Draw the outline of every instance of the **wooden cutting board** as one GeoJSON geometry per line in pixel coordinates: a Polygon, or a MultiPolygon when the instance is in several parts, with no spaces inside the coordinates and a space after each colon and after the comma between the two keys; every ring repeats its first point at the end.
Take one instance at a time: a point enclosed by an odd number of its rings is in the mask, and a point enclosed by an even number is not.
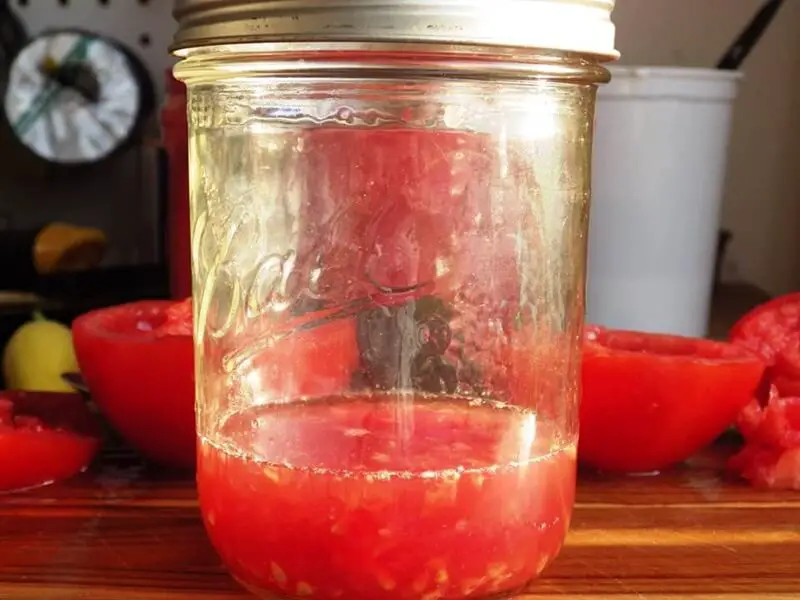
{"type": "MultiPolygon", "coordinates": [[[[800,493],[761,492],[719,477],[725,449],[718,448],[694,460],[689,466],[660,476],[610,479],[594,475],[582,475],[572,529],[562,554],[523,598],[530,600],[793,600],[800,598],[800,493]]],[[[71,482],[25,494],[0,497],[0,598],[7,600],[245,600],[249,598],[226,573],[204,535],[192,479],[146,470],[129,452],[110,451],[97,469],[71,482]]]]}

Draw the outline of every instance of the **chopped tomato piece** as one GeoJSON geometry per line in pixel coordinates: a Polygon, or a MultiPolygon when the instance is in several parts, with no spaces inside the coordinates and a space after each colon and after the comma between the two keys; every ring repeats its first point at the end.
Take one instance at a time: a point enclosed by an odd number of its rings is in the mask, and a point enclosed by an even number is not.
{"type": "Polygon", "coordinates": [[[748,442],[761,445],[787,449],[800,446],[800,397],[778,397],[777,388],[773,386],[766,406],[762,406],[758,399],[754,399],[741,411],[737,424],[742,434],[748,442]]]}
{"type": "Polygon", "coordinates": [[[800,395],[800,292],[781,296],[763,304],[750,311],[735,324],[730,333],[730,340],[755,352],[767,362],[768,368],[767,374],[769,381],[777,387],[780,394],[784,396],[800,395]]]}
{"type": "Polygon", "coordinates": [[[783,489],[800,490],[800,447],[789,449],[772,448],[755,445],[748,445],[730,459],[728,464],[728,468],[750,482],[754,487],[768,489],[783,489]]]}
{"type": "Polygon", "coordinates": [[[767,363],[764,391],[769,388],[768,398],[755,398],[741,413],[737,424],[746,441],[745,447],[729,461],[729,469],[758,487],[777,489],[800,489],[800,292],[785,295],[758,306],[739,320],[731,330],[730,340],[759,354],[767,363]]]}
{"type": "Polygon", "coordinates": [[[791,397],[796,397],[800,396],[800,379],[794,379],[779,375],[775,375],[775,371],[772,369],[768,369],[769,376],[769,380],[783,395],[791,397]]]}
{"type": "Polygon", "coordinates": [[[737,424],[746,442],[744,448],[729,461],[728,468],[734,473],[751,482],[754,486],[773,489],[800,489],[800,397],[780,397],[776,386],[772,386],[766,405],[754,398],[740,413],[737,424]]]}
{"type": "Polygon", "coordinates": [[[667,335],[625,331],[615,331],[591,327],[585,336],[582,372],[583,395],[580,414],[579,461],[602,470],[621,472],[646,472],[662,469],[683,460],[710,443],[729,425],[752,397],[763,375],[764,363],[752,353],[729,343],[667,335]]]}
{"type": "Polygon", "coordinates": [[[89,465],[99,449],[101,441],[101,429],[80,395],[69,393],[2,391],[0,395],[0,491],[5,492],[36,487],[71,477],[82,471],[89,465]]]}

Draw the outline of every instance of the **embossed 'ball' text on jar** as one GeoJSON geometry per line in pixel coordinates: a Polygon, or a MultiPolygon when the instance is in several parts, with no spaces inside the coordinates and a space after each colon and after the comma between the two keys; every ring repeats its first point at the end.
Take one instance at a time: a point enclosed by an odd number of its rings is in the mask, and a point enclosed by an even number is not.
{"type": "Polygon", "coordinates": [[[596,85],[608,79],[602,62],[614,59],[613,0],[265,0],[255,1],[177,0],[176,74],[188,87],[191,218],[197,381],[198,483],[202,513],[210,539],[234,577],[260,597],[359,600],[491,598],[524,590],[558,553],[567,530],[574,501],[580,342],[583,320],[592,128],[596,85]]]}

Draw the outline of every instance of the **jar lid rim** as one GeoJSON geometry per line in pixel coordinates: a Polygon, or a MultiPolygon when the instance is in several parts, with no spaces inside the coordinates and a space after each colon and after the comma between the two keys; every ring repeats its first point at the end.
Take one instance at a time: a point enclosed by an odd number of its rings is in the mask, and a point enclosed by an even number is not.
{"type": "Polygon", "coordinates": [[[260,42],[419,42],[532,48],[590,54],[606,60],[616,59],[615,28],[610,16],[616,0],[225,0],[176,0],[173,13],[179,25],[171,51],[181,56],[198,47],[260,42]]]}

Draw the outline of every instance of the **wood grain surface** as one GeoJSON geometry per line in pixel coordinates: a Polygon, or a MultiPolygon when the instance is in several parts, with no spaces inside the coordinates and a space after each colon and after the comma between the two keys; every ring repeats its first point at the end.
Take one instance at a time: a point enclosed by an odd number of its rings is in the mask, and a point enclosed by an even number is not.
{"type": "MultiPolygon", "coordinates": [[[[572,530],[562,554],[524,598],[531,600],[566,598],[573,600],[800,600],[800,494],[763,492],[720,479],[719,468],[724,450],[719,448],[672,472],[652,477],[609,478],[590,474],[582,474],[572,530]]],[[[127,453],[107,454],[98,468],[66,484],[0,498],[0,600],[245,600],[249,597],[227,575],[205,537],[192,480],[149,470],[127,453]]]]}

